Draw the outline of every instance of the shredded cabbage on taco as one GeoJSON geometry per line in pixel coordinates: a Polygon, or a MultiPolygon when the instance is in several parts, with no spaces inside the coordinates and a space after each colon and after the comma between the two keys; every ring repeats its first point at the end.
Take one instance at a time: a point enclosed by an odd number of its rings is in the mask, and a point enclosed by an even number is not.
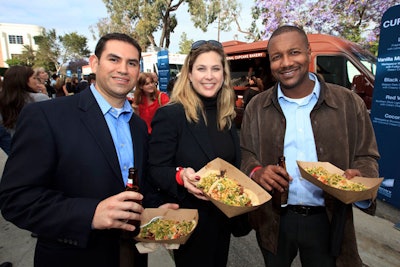
{"type": "Polygon", "coordinates": [[[305,171],[323,183],[332,187],[343,190],[350,191],[363,191],[368,189],[366,186],[361,183],[351,181],[342,175],[329,173],[326,169],[320,166],[316,167],[309,167],[305,168],[305,171]]]}
{"type": "Polygon", "coordinates": [[[252,206],[254,203],[256,198],[255,194],[248,189],[246,189],[235,180],[227,177],[225,170],[220,172],[222,173],[212,172],[206,176],[202,177],[197,185],[197,187],[201,189],[212,198],[230,206],[240,206],[238,207],[252,206]]]}
{"type": "Polygon", "coordinates": [[[160,218],[153,221],[149,224],[142,227],[138,236],[140,238],[151,240],[166,240],[177,239],[187,235],[194,229],[195,225],[195,220],[189,220],[191,221],[186,220],[180,221],[160,218]]]}
{"type": "Polygon", "coordinates": [[[208,192],[213,184],[219,179],[222,177],[225,177],[225,172],[223,171],[222,170],[220,174],[216,173],[218,172],[213,172],[209,174],[206,176],[202,177],[197,185],[197,187],[205,192],[208,192]]]}

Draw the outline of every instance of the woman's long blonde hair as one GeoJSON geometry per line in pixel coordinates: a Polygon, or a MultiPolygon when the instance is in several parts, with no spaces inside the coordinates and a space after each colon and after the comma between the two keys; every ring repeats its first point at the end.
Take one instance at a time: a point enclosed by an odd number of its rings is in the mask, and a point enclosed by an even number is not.
{"type": "Polygon", "coordinates": [[[192,71],[194,63],[200,54],[213,51],[220,55],[223,68],[224,83],[218,93],[217,104],[217,119],[218,129],[222,130],[226,128],[231,128],[232,122],[236,115],[234,108],[235,104],[235,94],[231,84],[231,80],[229,66],[226,56],[222,48],[216,46],[210,43],[206,43],[195,49],[192,49],[186,58],[179,77],[174,86],[171,97],[170,103],[179,103],[183,105],[185,111],[186,119],[190,122],[198,123],[200,113],[207,125],[207,121],[205,115],[203,103],[196,92],[193,88],[189,79],[189,75],[192,71]]]}

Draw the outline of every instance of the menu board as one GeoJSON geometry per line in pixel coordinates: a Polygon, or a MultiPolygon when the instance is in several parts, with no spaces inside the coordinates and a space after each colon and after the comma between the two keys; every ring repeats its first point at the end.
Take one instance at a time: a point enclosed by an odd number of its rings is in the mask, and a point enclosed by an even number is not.
{"type": "Polygon", "coordinates": [[[400,170],[399,166],[400,138],[400,5],[396,5],[388,9],[383,15],[380,27],[380,36],[377,65],[371,114],[371,119],[374,127],[381,159],[379,161],[379,173],[384,179],[378,191],[378,198],[400,208],[400,170]]]}
{"type": "Polygon", "coordinates": [[[158,73],[159,89],[164,92],[167,92],[167,88],[170,77],[169,57],[169,53],[168,50],[162,49],[164,50],[159,51],[157,55],[157,61],[158,59],[157,65],[158,69],[158,73]]]}

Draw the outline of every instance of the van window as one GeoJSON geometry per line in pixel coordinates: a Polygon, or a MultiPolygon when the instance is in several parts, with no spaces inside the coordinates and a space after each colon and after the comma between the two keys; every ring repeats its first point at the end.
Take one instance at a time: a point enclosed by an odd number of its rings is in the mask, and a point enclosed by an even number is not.
{"type": "Polygon", "coordinates": [[[372,62],[367,60],[361,60],[361,62],[374,76],[376,73],[376,62],[372,62]]]}
{"type": "Polygon", "coordinates": [[[353,52],[352,50],[352,54],[357,58],[358,58],[361,63],[375,76],[376,72],[376,62],[377,60],[375,56],[363,50],[356,50],[355,48],[353,52]]]}
{"type": "Polygon", "coordinates": [[[349,80],[349,81],[353,81],[354,76],[359,75],[361,75],[361,72],[351,63],[353,62],[347,61],[348,76],[349,80]]]}
{"type": "Polygon", "coordinates": [[[170,70],[170,76],[172,77],[176,77],[181,70],[182,66],[182,64],[170,64],[172,63],[169,64],[170,70]]]}
{"type": "Polygon", "coordinates": [[[331,83],[337,84],[350,89],[352,80],[355,75],[360,74],[356,67],[349,61],[344,56],[334,55],[332,56],[317,56],[317,73],[321,74],[324,78],[326,82],[331,83]]]}

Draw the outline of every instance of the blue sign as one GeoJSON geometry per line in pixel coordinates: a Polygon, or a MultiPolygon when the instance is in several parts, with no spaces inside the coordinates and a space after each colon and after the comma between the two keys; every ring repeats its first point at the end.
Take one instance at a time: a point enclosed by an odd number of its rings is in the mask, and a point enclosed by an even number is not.
{"type": "Polygon", "coordinates": [[[71,70],[67,70],[66,73],[67,78],[68,77],[72,77],[72,71],[71,70]]]}
{"type": "Polygon", "coordinates": [[[81,67],[78,67],[77,70],[77,75],[79,82],[81,80],[82,72],[82,71],[81,67]]]}
{"type": "Polygon", "coordinates": [[[380,27],[380,36],[377,67],[371,113],[371,117],[375,131],[379,150],[381,157],[379,164],[380,177],[385,177],[378,191],[378,198],[400,208],[400,169],[399,165],[400,141],[399,139],[400,135],[400,5],[396,5],[388,9],[383,15],[380,27]]]}
{"type": "Polygon", "coordinates": [[[170,79],[170,75],[169,62],[168,50],[162,50],[157,53],[157,57],[158,63],[157,61],[158,73],[159,86],[160,90],[166,92],[167,90],[167,86],[170,79]]]}
{"type": "Polygon", "coordinates": [[[141,58],[140,61],[140,72],[143,72],[144,70],[144,65],[143,67],[144,62],[143,64],[143,58],[141,58]]]}

